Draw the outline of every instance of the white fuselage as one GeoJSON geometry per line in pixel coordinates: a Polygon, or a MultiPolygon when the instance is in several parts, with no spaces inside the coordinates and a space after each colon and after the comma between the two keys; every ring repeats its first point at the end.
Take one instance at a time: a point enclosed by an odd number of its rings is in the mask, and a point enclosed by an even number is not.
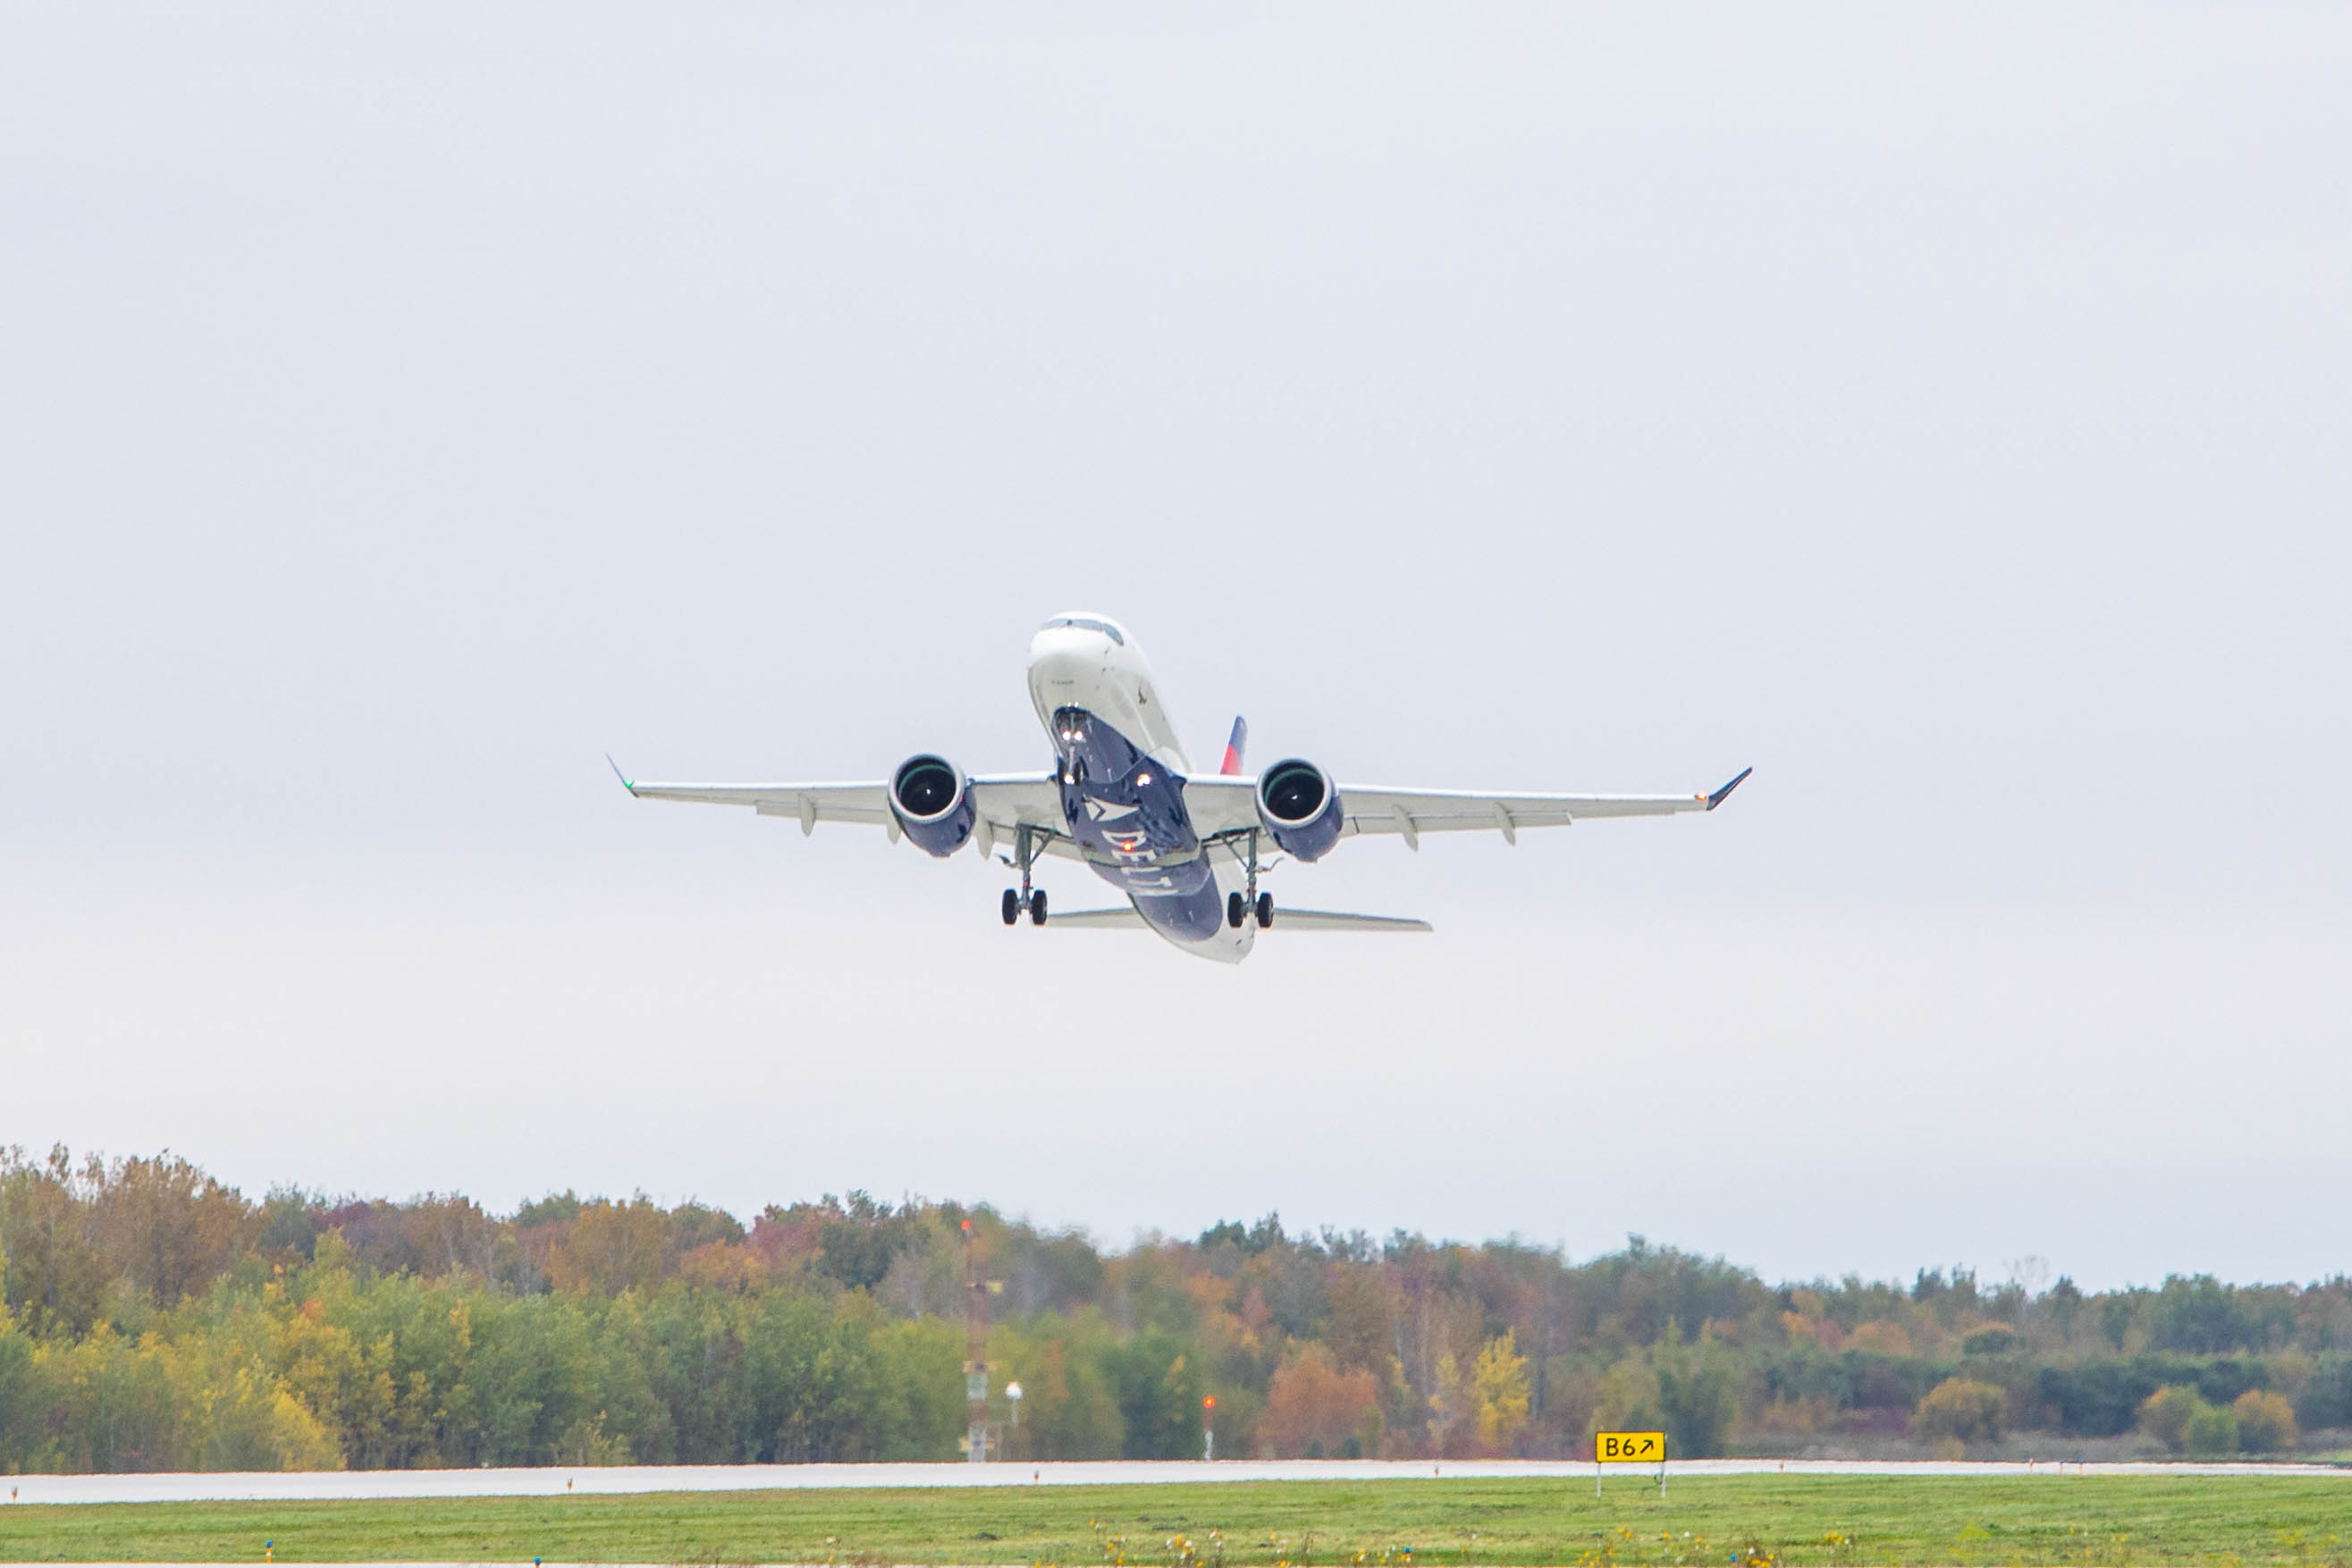
{"type": "Polygon", "coordinates": [[[1192,771],[1141,648],[1122,626],[1104,616],[1075,614],[1055,617],[1033,637],[1026,675],[1033,705],[1060,759],[1064,815],[1088,866],[1129,898],[1151,929],[1191,953],[1224,962],[1238,962],[1251,951],[1257,927],[1254,919],[1232,927],[1225,917],[1228,897],[1244,889],[1247,875],[1241,859],[1222,846],[1201,846],[1183,808],[1182,784],[1192,771]]]}

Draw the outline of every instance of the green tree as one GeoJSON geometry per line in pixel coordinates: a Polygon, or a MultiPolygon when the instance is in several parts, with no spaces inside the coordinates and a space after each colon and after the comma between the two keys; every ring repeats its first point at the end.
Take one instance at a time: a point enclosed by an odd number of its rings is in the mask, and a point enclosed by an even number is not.
{"type": "Polygon", "coordinates": [[[1664,1425],[1660,1380],[1649,1356],[1634,1352],[1618,1360],[1601,1375],[1589,1428],[1580,1436],[1589,1442],[1597,1430],[1647,1430],[1664,1425]]]}
{"type": "Polygon", "coordinates": [[[1125,1421],[1108,1365],[1117,1336],[1097,1310],[1088,1307],[1064,1318],[1038,1317],[1019,1324],[999,1324],[990,1336],[989,1359],[1024,1387],[1020,1429],[1011,1436],[1010,1452],[1020,1458],[1037,1459],[1104,1459],[1119,1458],[1124,1450],[1125,1421]]]}
{"type": "Polygon", "coordinates": [[[1145,1459],[1198,1458],[1202,1447],[1198,1363],[1166,1331],[1151,1331],[1109,1351],[1104,1359],[1122,1422],[1121,1458],[1145,1459]]]}
{"type": "Polygon", "coordinates": [[[887,1323],[873,1329],[871,1342],[875,1371],[875,1408],[871,1417],[870,1448],[876,1459],[904,1461],[944,1460],[955,1458],[969,1410],[961,1386],[964,1336],[954,1324],[932,1319],[887,1323]]]}
{"type": "Polygon", "coordinates": [[[2169,1277],[2147,1305],[2148,1342],[2153,1348],[2210,1354],[2242,1348],[2257,1342],[2258,1327],[2237,1291],[2207,1275],[2189,1278],[2169,1277]]]}
{"type": "Polygon", "coordinates": [[[1957,1375],[1942,1381],[1921,1400],[1914,1414],[1910,1428],[1916,1437],[1934,1440],[1949,1439],[1967,1443],[1998,1441],[2003,1431],[2007,1396],[2000,1386],[1957,1375]]]}
{"type": "Polygon", "coordinates": [[[2052,1318],[2057,1326],[2061,1340],[2071,1340],[2084,1300],[2084,1293],[2068,1276],[2061,1276],[2045,1298],[2052,1318]]]}
{"type": "Polygon", "coordinates": [[[0,1475],[47,1468],[45,1433],[37,1416],[44,1403],[38,1396],[39,1372],[34,1342],[20,1331],[5,1304],[0,1304],[0,1475]]]}
{"type": "Polygon", "coordinates": [[[2240,1430],[2236,1415],[2231,1408],[2200,1403],[2189,1415],[2183,1431],[2183,1447],[2189,1454],[2200,1457],[2213,1457],[2238,1452],[2240,1447],[2240,1430]]]}
{"type": "Polygon", "coordinates": [[[94,1208],[89,1199],[104,1182],[104,1163],[93,1157],[77,1166],[66,1146],[57,1145],[42,1162],[28,1161],[21,1148],[0,1149],[0,1242],[13,1259],[5,1282],[5,1303],[26,1331],[37,1336],[61,1333],[77,1336],[88,1333],[103,1310],[110,1271],[97,1244],[94,1208]]]}
{"type": "Polygon", "coordinates": [[[871,1458],[872,1362],[867,1340],[860,1326],[836,1316],[822,1299],[772,1294],[746,1302],[742,1369],[745,1460],[762,1463],[838,1462],[871,1458]]]}
{"type": "Polygon", "coordinates": [[[881,1284],[899,1253],[920,1244],[923,1231],[913,1216],[895,1215],[887,1205],[877,1204],[866,1192],[850,1191],[845,1205],[836,1204],[829,1194],[824,1201],[825,1215],[819,1226],[819,1269],[848,1288],[871,1290],[881,1284]]]}
{"type": "Polygon", "coordinates": [[[1654,1352],[1659,1406],[1673,1454],[1685,1458],[1720,1456],[1738,1413],[1736,1370],[1727,1348],[1705,1329],[1694,1343],[1682,1343],[1673,1335],[1654,1352]]]}
{"type": "Polygon", "coordinates": [[[2187,1428],[2198,1414],[2210,1408],[2195,1388],[2186,1385],[2168,1385],[2147,1396],[2139,1407],[2137,1423],[2142,1431],[2162,1442],[2168,1450],[2179,1453],[2187,1447],[2187,1428]]]}

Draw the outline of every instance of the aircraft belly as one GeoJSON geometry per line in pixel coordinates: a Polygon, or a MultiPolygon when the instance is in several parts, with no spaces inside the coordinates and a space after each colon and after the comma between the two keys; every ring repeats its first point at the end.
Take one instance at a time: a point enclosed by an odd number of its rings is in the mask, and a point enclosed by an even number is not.
{"type": "Polygon", "coordinates": [[[1056,710],[1050,721],[1061,763],[1061,806],[1072,837],[1096,874],[1128,896],[1147,924],[1174,944],[1207,956],[1236,962],[1247,949],[1246,933],[1227,928],[1224,889],[1190,820],[1183,799],[1184,780],[1100,717],[1083,709],[1066,706],[1056,710]]]}

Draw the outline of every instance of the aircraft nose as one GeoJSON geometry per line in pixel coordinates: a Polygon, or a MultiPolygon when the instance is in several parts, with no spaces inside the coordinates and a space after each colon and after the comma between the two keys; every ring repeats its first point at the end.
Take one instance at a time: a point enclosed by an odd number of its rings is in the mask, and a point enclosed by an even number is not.
{"type": "Polygon", "coordinates": [[[1057,621],[1040,628],[1032,639],[1029,651],[1032,669],[1042,670],[1051,668],[1065,674],[1079,669],[1100,669],[1111,645],[1108,638],[1096,631],[1057,621]]]}
{"type": "Polygon", "coordinates": [[[1033,685],[1042,690],[1069,690],[1098,675],[1104,664],[1100,648],[1087,647],[1084,639],[1058,636],[1053,633],[1041,633],[1032,646],[1028,669],[1033,685]]]}

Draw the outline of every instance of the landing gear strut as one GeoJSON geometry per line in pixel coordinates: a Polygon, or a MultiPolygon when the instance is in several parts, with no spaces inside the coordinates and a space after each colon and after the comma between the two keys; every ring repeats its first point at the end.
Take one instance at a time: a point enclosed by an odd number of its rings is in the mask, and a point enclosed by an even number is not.
{"type": "Polygon", "coordinates": [[[1247,853],[1244,858],[1246,879],[1245,890],[1228,894],[1226,916],[1229,928],[1239,929],[1253,917],[1261,930],[1270,926],[1273,921],[1273,901],[1270,894],[1260,894],[1256,888],[1258,871],[1257,834],[1254,831],[1247,836],[1247,853]]]}
{"type": "Polygon", "coordinates": [[[1026,826],[1015,829],[1015,863],[1020,873],[1021,884],[1018,889],[1007,889],[1003,895],[1001,910],[1003,921],[1007,926],[1016,926],[1024,909],[1029,913],[1033,925],[1042,926],[1047,921],[1047,892],[1033,886],[1032,873],[1036,853],[1034,831],[1026,826]]]}

